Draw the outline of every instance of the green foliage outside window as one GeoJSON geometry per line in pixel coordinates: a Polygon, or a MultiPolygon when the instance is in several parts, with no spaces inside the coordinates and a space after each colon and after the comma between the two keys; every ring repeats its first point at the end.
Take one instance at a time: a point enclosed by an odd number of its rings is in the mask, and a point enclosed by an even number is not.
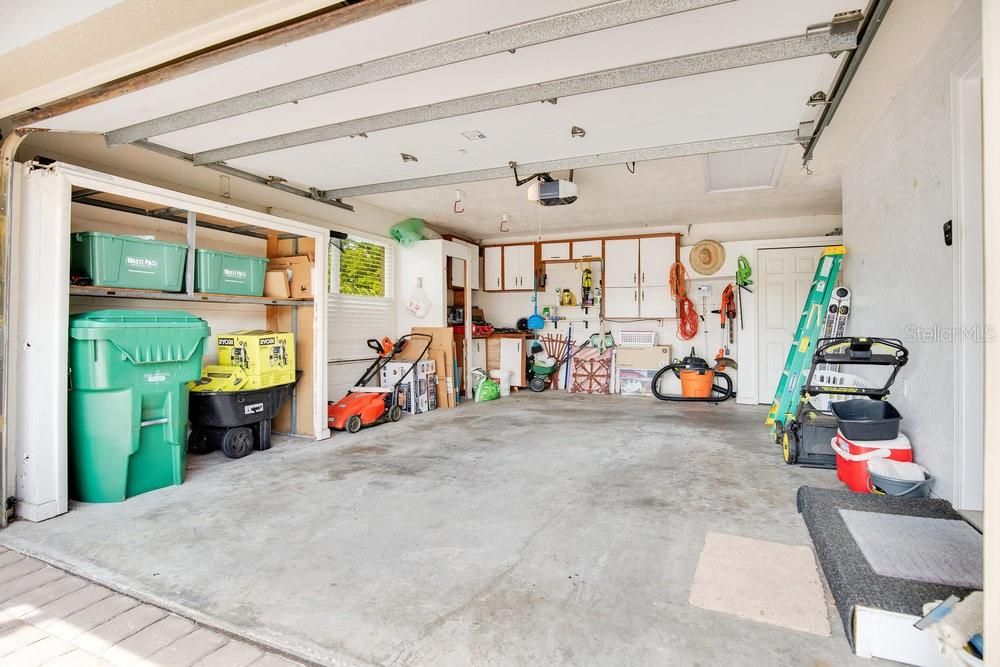
{"type": "Polygon", "coordinates": [[[332,251],[339,254],[340,276],[340,293],[345,295],[385,297],[385,246],[352,239],[341,240],[342,252],[332,251]]]}

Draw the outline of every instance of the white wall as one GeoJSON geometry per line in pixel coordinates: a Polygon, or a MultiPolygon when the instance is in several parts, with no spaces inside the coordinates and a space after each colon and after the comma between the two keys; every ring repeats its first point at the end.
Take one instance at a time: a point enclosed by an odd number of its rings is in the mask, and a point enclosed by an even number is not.
{"type": "Polygon", "coordinates": [[[853,289],[852,312],[848,332],[855,335],[900,337],[910,350],[910,363],[902,372],[891,400],[903,414],[902,430],[910,436],[916,458],[936,476],[934,491],[939,496],[952,500],[954,465],[953,343],[913,340],[912,327],[948,329],[956,325],[953,301],[955,249],[944,246],[942,224],[953,218],[951,76],[980,39],[980,1],[965,0],[880,119],[865,135],[843,173],[843,225],[847,255],[844,263],[846,283],[853,289]]]}
{"type": "MultiPolygon", "coordinates": [[[[677,336],[677,319],[606,322],[606,329],[618,339],[622,330],[657,332],[657,344],[673,346],[672,355],[679,358],[688,355],[693,347],[696,355],[708,359],[714,358],[721,347],[730,346],[729,355],[739,363],[738,371],[733,379],[738,391],[738,402],[745,404],[769,403],[772,397],[757,397],[757,322],[756,287],[751,285],[752,293],[742,293],[742,330],[739,315],[734,328],[735,344],[729,345],[728,334],[723,332],[718,315],[709,311],[719,308],[723,289],[727,284],[735,283],[736,263],[740,255],[745,255],[755,275],[757,268],[757,250],[761,248],[837,244],[841,238],[809,235],[797,238],[769,238],[766,234],[759,238],[722,242],[727,254],[723,266],[712,276],[703,276],[692,271],[689,260],[690,247],[697,241],[682,236],[681,260],[689,277],[688,292],[698,312],[706,311],[706,322],[699,322],[699,332],[692,340],[684,341],[677,336]],[[696,290],[701,283],[710,287],[705,308],[696,290]]],[[[510,292],[476,292],[472,293],[474,305],[483,307],[485,318],[496,326],[513,327],[517,320],[532,314],[532,293],[510,292]]],[[[581,271],[573,264],[546,264],[548,277],[545,289],[538,292],[539,309],[558,304],[557,288],[571,288],[579,299],[581,271]]],[[[558,329],[548,321],[543,331],[557,331],[565,334],[572,322],[574,341],[600,331],[599,315],[595,308],[585,315],[581,308],[558,307],[559,316],[566,315],[569,320],[558,323],[558,329]]],[[[823,232],[839,226],[839,216],[815,216],[825,218],[823,232]]],[[[599,262],[592,265],[595,285],[600,278],[599,262]]],[[[753,224],[743,229],[756,229],[753,224]]]]}
{"type": "Polygon", "coordinates": [[[402,335],[410,332],[413,327],[442,327],[447,325],[447,300],[445,278],[446,257],[443,240],[423,240],[411,248],[398,247],[397,252],[397,287],[396,312],[397,334],[402,335]],[[407,308],[419,280],[422,282],[422,288],[430,305],[429,312],[422,318],[412,314],[407,308]]]}

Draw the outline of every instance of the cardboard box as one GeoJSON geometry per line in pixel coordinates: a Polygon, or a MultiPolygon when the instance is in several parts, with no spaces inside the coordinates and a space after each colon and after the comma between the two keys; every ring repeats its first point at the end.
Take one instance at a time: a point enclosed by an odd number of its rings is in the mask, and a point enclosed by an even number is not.
{"type": "Polygon", "coordinates": [[[215,336],[220,366],[238,366],[246,372],[248,381],[243,389],[259,389],[294,382],[296,375],[294,338],[292,333],[261,330],[246,330],[223,334],[215,336]]]}
{"type": "Polygon", "coordinates": [[[289,281],[285,270],[267,271],[265,275],[264,288],[264,297],[281,298],[289,298],[291,294],[289,281]]]}
{"type": "Polygon", "coordinates": [[[297,256],[270,258],[268,265],[268,272],[275,271],[291,271],[290,286],[290,292],[291,298],[310,298],[314,296],[312,284],[312,276],[315,263],[312,257],[308,255],[295,255],[297,256]]]}
{"type": "MultiPolygon", "coordinates": [[[[432,356],[436,352],[440,352],[444,357],[437,365],[437,371],[439,386],[444,384],[444,391],[439,391],[439,397],[444,397],[439,402],[439,408],[453,408],[457,406],[455,367],[456,351],[453,330],[449,327],[414,327],[411,332],[432,335],[431,345],[428,351],[428,356],[432,356]]],[[[401,359],[412,359],[417,357],[423,348],[424,340],[412,339],[411,343],[401,354],[401,359]]]]}
{"type": "Polygon", "coordinates": [[[419,414],[437,408],[435,361],[428,359],[418,361],[411,371],[413,364],[409,362],[390,362],[383,367],[381,374],[381,386],[390,387],[399,382],[399,403],[403,410],[412,414],[419,414]]]}
{"type": "Polygon", "coordinates": [[[658,370],[672,363],[672,347],[667,345],[642,348],[626,348],[622,347],[616,348],[617,360],[618,369],[658,370]]]}
{"type": "Polygon", "coordinates": [[[633,369],[619,368],[617,373],[619,389],[622,396],[652,396],[651,385],[652,380],[657,372],[656,370],[633,369]]]}

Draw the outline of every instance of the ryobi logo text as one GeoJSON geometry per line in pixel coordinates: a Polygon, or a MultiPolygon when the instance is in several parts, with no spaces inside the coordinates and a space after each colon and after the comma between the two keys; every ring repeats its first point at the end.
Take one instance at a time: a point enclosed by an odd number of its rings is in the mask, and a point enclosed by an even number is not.
{"type": "Polygon", "coordinates": [[[260,339],[259,344],[262,346],[270,345],[274,345],[276,341],[276,339],[272,337],[268,338],[264,338],[260,339]]]}
{"type": "Polygon", "coordinates": [[[232,338],[218,338],[217,342],[217,346],[234,346],[236,341],[232,338]]]}

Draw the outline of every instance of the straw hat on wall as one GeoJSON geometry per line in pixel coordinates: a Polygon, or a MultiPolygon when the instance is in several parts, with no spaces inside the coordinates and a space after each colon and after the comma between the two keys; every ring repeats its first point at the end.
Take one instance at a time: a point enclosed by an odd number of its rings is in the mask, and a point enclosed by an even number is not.
{"type": "Polygon", "coordinates": [[[712,240],[703,240],[694,245],[691,250],[689,256],[689,261],[693,270],[702,275],[711,275],[717,272],[721,267],[725,259],[725,249],[719,242],[712,240]]]}

